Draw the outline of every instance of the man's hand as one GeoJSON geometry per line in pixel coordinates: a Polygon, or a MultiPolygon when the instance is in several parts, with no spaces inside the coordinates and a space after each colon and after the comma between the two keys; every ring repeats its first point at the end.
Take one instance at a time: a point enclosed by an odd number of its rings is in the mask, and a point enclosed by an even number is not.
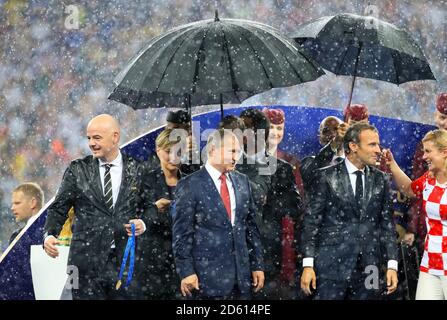
{"type": "Polygon", "coordinates": [[[305,267],[302,274],[301,279],[301,288],[306,295],[310,295],[313,293],[310,289],[310,284],[315,291],[316,289],[316,275],[314,269],[311,267],[305,267]]]}
{"type": "Polygon", "coordinates": [[[194,289],[199,290],[199,283],[198,278],[196,274],[193,274],[181,280],[181,292],[183,296],[187,296],[185,295],[191,296],[193,288],[194,289]]]}
{"type": "Polygon", "coordinates": [[[132,234],[131,227],[131,223],[134,223],[135,225],[135,236],[139,236],[144,233],[145,230],[144,227],[143,223],[141,219],[133,219],[129,221],[129,224],[125,224],[124,226],[126,230],[128,236],[131,236],[132,234]]]}
{"type": "Polygon", "coordinates": [[[53,258],[54,258],[58,257],[59,253],[59,252],[56,246],[60,243],[59,242],[54,236],[48,236],[45,240],[44,245],[44,249],[47,254],[48,255],[53,258]]]}
{"type": "Polygon", "coordinates": [[[161,213],[165,213],[169,208],[171,202],[172,201],[164,198],[162,198],[155,202],[155,204],[159,212],[161,213]]]}
{"type": "Polygon", "coordinates": [[[403,243],[408,244],[406,245],[412,246],[414,242],[415,238],[415,235],[412,233],[406,233],[403,238],[403,243]]]}
{"type": "Polygon", "coordinates": [[[264,273],[263,271],[253,271],[252,274],[253,284],[254,288],[254,292],[258,292],[260,290],[264,287],[265,278],[264,273]]]}
{"type": "Polygon", "coordinates": [[[387,288],[387,296],[395,291],[396,291],[398,283],[398,278],[397,271],[393,269],[388,269],[386,274],[387,288]]]}
{"type": "Polygon", "coordinates": [[[337,131],[337,133],[335,137],[331,143],[331,148],[338,151],[342,145],[343,141],[343,139],[348,129],[348,125],[346,123],[342,123],[338,126],[337,131]]]}

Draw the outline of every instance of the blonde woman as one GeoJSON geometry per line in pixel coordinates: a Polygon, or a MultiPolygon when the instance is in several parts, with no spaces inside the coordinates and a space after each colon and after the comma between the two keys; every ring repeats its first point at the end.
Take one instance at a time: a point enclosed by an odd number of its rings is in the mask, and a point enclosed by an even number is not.
{"type": "Polygon", "coordinates": [[[150,222],[146,235],[141,239],[140,246],[143,252],[143,260],[144,270],[142,276],[142,284],[146,299],[165,300],[175,299],[178,292],[179,279],[175,271],[174,262],[172,252],[172,226],[170,214],[170,208],[176,186],[181,177],[179,168],[180,164],[180,154],[176,151],[180,151],[180,137],[173,132],[174,129],[165,129],[158,136],[155,141],[156,147],[156,154],[159,160],[159,164],[153,167],[145,179],[147,193],[143,194],[150,206],[148,221],[150,222]]]}
{"type": "Polygon", "coordinates": [[[400,191],[409,197],[420,198],[423,200],[423,210],[427,227],[427,235],[425,241],[424,252],[420,268],[420,272],[416,295],[416,300],[446,300],[447,296],[447,183],[447,131],[438,129],[428,132],[422,141],[423,145],[423,159],[428,163],[428,170],[419,178],[413,181],[400,169],[389,150],[385,151],[394,180],[400,191]]]}

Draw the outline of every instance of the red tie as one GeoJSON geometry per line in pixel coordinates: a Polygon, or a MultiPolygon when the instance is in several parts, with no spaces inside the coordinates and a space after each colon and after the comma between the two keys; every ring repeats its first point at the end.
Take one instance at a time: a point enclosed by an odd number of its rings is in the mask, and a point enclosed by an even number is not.
{"type": "Polygon", "coordinates": [[[225,173],[222,173],[222,174],[220,177],[221,182],[220,193],[222,200],[227,211],[228,216],[231,222],[231,207],[229,191],[226,181],[226,177],[225,173]]]}

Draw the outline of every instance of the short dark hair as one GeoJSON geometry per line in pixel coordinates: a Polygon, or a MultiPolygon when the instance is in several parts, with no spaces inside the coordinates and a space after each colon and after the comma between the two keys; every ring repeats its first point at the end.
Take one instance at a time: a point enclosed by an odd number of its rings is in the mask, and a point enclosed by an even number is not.
{"type": "Polygon", "coordinates": [[[172,123],[181,125],[182,124],[189,124],[191,120],[191,118],[188,112],[189,111],[182,110],[178,110],[176,111],[169,111],[166,118],[166,121],[172,123]]]}
{"type": "Polygon", "coordinates": [[[265,138],[266,142],[269,136],[270,122],[270,121],[266,115],[260,110],[252,108],[248,108],[248,109],[242,111],[240,115],[241,118],[247,118],[251,120],[252,124],[252,128],[248,128],[246,129],[251,129],[256,133],[258,129],[259,130],[265,130],[265,138]]]}
{"type": "Polygon", "coordinates": [[[18,192],[22,192],[26,197],[30,198],[34,197],[36,199],[37,203],[37,207],[40,211],[44,203],[44,194],[41,188],[37,183],[31,182],[27,182],[21,184],[15,188],[14,187],[13,193],[18,192]]]}
{"type": "Polygon", "coordinates": [[[244,122],[241,118],[234,115],[226,115],[219,123],[218,129],[227,129],[232,130],[239,129],[242,131],[246,129],[245,123],[244,122]]]}
{"type": "Polygon", "coordinates": [[[345,154],[351,153],[350,152],[349,143],[352,142],[358,144],[360,143],[360,139],[359,137],[361,133],[362,132],[366,130],[371,130],[377,133],[378,133],[378,131],[376,127],[370,124],[366,123],[356,123],[348,128],[343,140],[343,145],[345,154]]]}

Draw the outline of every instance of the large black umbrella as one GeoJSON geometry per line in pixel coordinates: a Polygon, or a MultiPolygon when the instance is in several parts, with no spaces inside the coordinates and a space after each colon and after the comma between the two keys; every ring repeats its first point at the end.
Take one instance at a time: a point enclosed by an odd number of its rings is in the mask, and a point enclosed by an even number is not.
{"type": "Polygon", "coordinates": [[[430,79],[435,80],[429,64],[420,47],[407,32],[391,24],[370,16],[363,16],[344,13],[333,16],[327,16],[311,21],[300,26],[297,31],[292,33],[290,37],[294,38],[323,68],[332,72],[337,75],[346,75],[353,76],[349,105],[351,102],[356,76],[380,80],[393,83],[398,85],[409,81],[430,79]]]}
{"type": "Polygon", "coordinates": [[[279,87],[286,87],[314,80],[325,73],[293,41],[282,35],[274,28],[257,22],[232,19],[218,19],[217,10],[215,19],[199,21],[178,27],[151,40],[127,65],[114,80],[116,87],[108,98],[128,105],[135,109],[165,107],[187,107],[210,104],[221,104],[221,111],[224,103],[238,103],[251,96],[269,89],[279,87]]]}

